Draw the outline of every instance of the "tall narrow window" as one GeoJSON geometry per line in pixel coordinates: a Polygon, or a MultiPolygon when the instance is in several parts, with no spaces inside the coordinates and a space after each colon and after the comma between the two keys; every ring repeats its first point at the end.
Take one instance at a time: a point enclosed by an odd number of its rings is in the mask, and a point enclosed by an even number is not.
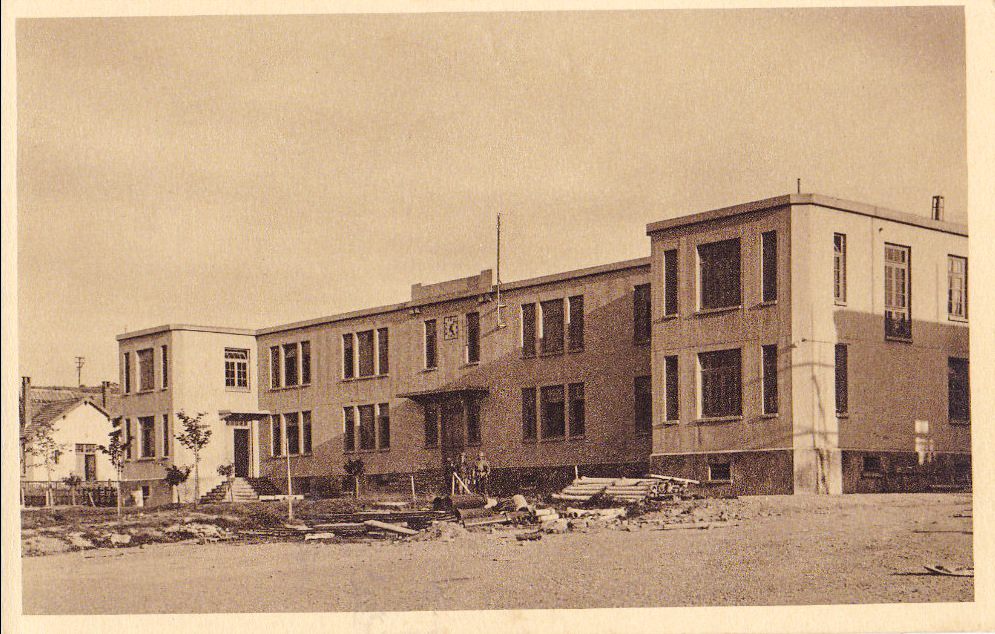
{"type": "Polygon", "coordinates": [[[169,383],[169,368],[168,345],[161,345],[161,387],[164,389],[168,387],[169,383]]]}
{"type": "Polygon", "coordinates": [[[666,356],[664,365],[665,395],[665,421],[675,422],[679,420],[679,389],[678,358],[676,355],[666,356]]]}
{"type": "Polygon", "coordinates": [[[581,295],[568,298],[569,310],[568,349],[571,351],[580,351],[584,349],[584,297],[581,295]]]}
{"type": "Polygon", "coordinates": [[[950,357],[948,361],[948,421],[952,423],[969,423],[970,417],[969,367],[967,359],[950,357]]]}
{"type": "Polygon", "coordinates": [[[699,259],[699,307],[704,310],[734,307],[741,305],[740,262],[740,242],[738,238],[700,245],[697,250],[699,259]]]}
{"type": "Polygon", "coordinates": [[[651,286],[648,284],[643,284],[634,287],[633,298],[633,312],[634,340],[637,342],[645,342],[649,341],[651,334],[651,286]]]}
{"type": "Polygon", "coordinates": [[[125,419],[124,441],[126,444],[125,455],[126,459],[131,460],[133,457],[133,445],[132,440],[133,440],[131,423],[131,419],[125,419]]]}
{"type": "Polygon", "coordinates": [[[287,450],[288,455],[294,456],[300,454],[300,439],[299,416],[295,411],[284,415],[287,450]]]}
{"type": "Polygon", "coordinates": [[[123,377],[124,391],[126,394],[131,392],[131,360],[130,353],[126,352],[123,355],[123,377]]]}
{"type": "Polygon", "coordinates": [[[677,259],[678,253],[676,249],[664,251],[664,316],[675,316],[678,312],[678,263],[677,259]]]}
{"type": "Polygon", "coordinates": [[[280,456],[282,453],[282,433],[280,417],[277,413],[270,416],[271,422],[271,450],[272,456],[280,456]]]}
{"type": "Polygon", "coordinates": [[[967,319],[967,258],[950,255],[948,259],[948,317],[956,319],[967,319]]]}
{"type": "Polygon", "coordinates": [[[585,404],[584,383],[573,383],[568,385],[568,390],[570,409],[570,417],[569,434],[573,437],[585,436],[585,404]]]}
{"type": "Polygon", "coordinates": [[[565,434],[565,408],[564,385],[554,385],[540,388],[541,418],[541,430],[542,438],[562,438],[565,434]]]}
{"type": "Polygon", "coordinates": [[[162,455],[167,458],[170,454],[171,438],[170,430],[169,417],[168,414],[162,414],[162,455]]]}
{"type": "Polygon", "coordinates": [[[381,403],[378,407],[378,449],[385,450],[390,448],[390,409],[388,403],[381,403]]]}
{"type": "Polygon", "coordinates": [[[742,393],[741,372],[741,353],[740,348],[720,351],[699,353],[701,416],[707,418],[738,416],[742,415],[741,397],[742,393]]]}
{"type": "Polygon", "coordinates": [[[765,414],[776,414],[778,411],[778,382],[777,349],[777,345],[763,345],[762,350],[763,394],[763,410],[765,414]]]}
{"type": "Polygon", "coordinates": [[[838,416],[845,416],[848,412],[848,352],[846,344],[835,344],[835,408],[838,416]]]}
{"type": "Polygon", "coordinates": [[[634,378],[634,415],[635,433],[640,435],[652,433],[652,402],[651,377],[647,376],[639,376],[634,378]]]}
{"type": "Polygon", "coordinates": [[[343,411],[344,415],[344,450],[347,452],[355,451],[356,447],[355,442],[355,409],[352,407],[344,407],[343,411]]]}
{"type": "Polygon", "coordinates": [[[884,305],[885,315],[885,336],[906,339],[911,339],[910,256],[910,248],[905,246],[885,244],[885,269],[884,273],[885,299],[884,305]]]}
{"type": "Polygon", "coordinates": [[[429,402],[424,405],[424,425],[425,447],[430,448],[438,447],[438,407],[437,403],[429,402]]]}
{"type": "Polygon", "coordinates": [[[777,298],[777,235],[776,231],[768,231],[761,234],[761,252],[762,301],[767,302],[774,302],[777,298]]]}
{"type": "Polygon", "coordinates": [[[522,353],[523,357],[534,357],[536,354],[536,337],[537,335],[536,308],[535,304],[523,304],[521,308],[522,314],[522,353]]]}
{"type": "Polygon", "coordinates": [[[155,448],[155,416],[139,417],[140,435],[140,457],[145,458],[155,457],[156,453],[155,448]]]}
{"type": "Polygon", "coordinates": [[[387,328],[381,328],[377,330],[378,366],[377,370],[379,375],[389,375],[389,336],[387,328]]]}
{"type": "Polygon", "coordinates": [[[293,386],[298,384],[299,375],[298,370],[298,347],[296,343],[283,345],[283,354],[284,360],[283,366],[284,386],[293,386]]]}
{"type": "Polygon", "coordinates": [[[845,305],[847,301],[847,276],[846,263],[847,253],[846,234],[834,233],[834,253],[833,260],[834,282],[834,300],[836,304],[845,305]]]}
{"type": "Polygon", "coordinates": [[[467,444],[472,445],[479,445],[481,438],[480,415],[480,402],[475,399],[469,399],[466,403],[466,416],[467,444]]]}
{"type": "Polygon", "coordinates": [[[358,353],[358,373],[359,377],[368,377],[374,375],[374,339],[373,330],[370,330],[356,333],[358,353]]]}
{"type": "Polygon", "coordinates": [[[359,450],[371,450],[375,449],[375,414],[373,405],[363,405],[358,407],[359,427],[359,450]]]}
{"type": "Polygon", "coordinates": [[[564,313],[563,298],[541,302],[542,322],[541,351],[544,354],[562,353],[564,344],[564,313]]]}
{"type": "Polygon", "coordinates": [[[301,434],[302,454],[312,454],[312,434],[311,411],[305,411],[301,413],[301,434]]]}
{"type": "Polygon", "coordinates": [[[224,353],[225,363],[225,384],[226,388],[245,389],[249,388],[248,375],[248,349],[242,349],[226,348],[224,353]]]}
{"type": "Polygon", "coordinates": [[[154,390],[154,369],[153,348],[138,350],[137,355],[139,367],[139,391],[143,392],[154,390]]]}
{"type": "Polygon", "coordinates": [[[271,387],[275,389],[281,387],[281,365],[280,346],[274,346],[270,348],[270,361],[271,387]]]}
{"type": "Polygon", "coordinates": [[[478,363],[480,359],[480,333],[479,312],[471,312],[466,314],[466,335],[467,339],[466,348],[466,359],[467,363],[478,363]]]}
{"type": "Polygon", "coordinates": [[[526,388],[522,388],[522,427],[524,440],[535,440],[537,428],[537,412],[536,389],[531,387],[526,388]]]}
{"type": "Polygon", "coordinates": [[[343,379],[352,379],[355,375],[354,346],[353,335],[349,333],[342,335],[343,365],[343,379]]]}
{"type": "Polygon", "coordinates": [[[301,384],[306,385],[310,384],[311,380],[311,358],[310,341],[300,341],[301,367],[301,384]]]}
{"type": "Polygon", "coordinates": [[[425,353],[425,369],[437,368],[437,323],[435,319],[424,321],[425,335],[424,341],[425,353]]]}

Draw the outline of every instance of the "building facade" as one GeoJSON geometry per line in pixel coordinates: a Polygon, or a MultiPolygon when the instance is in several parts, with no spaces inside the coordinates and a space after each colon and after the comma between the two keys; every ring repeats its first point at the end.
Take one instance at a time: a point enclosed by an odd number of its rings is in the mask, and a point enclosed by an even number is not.
{"type": "Polygon", "coordinates": [[[791,195],[651,224],[653,292],[653,333],[654,421],[652,466],[659,471],[703,480],[717,493],[858,492],[913,489],[932,481],[970,478],[967,295],[967,230],[964,226],[816,195],[791,195]]]}

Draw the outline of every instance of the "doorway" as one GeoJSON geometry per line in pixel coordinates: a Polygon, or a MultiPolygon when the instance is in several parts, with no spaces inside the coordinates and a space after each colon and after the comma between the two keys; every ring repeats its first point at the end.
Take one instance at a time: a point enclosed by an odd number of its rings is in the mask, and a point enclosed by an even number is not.
{"type": "Polygon", "coordinates": [[[235,428],[233,431],[234,435],[233,439],[234,455],[234,477],[249,477],[250,461],[249,438],[249,429],[245,428],[235,428]]]}

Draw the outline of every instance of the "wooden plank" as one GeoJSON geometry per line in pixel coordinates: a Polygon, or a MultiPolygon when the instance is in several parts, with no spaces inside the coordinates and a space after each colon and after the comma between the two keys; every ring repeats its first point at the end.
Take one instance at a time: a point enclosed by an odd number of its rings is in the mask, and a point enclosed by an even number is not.
{"type": "Polygon", "coordinates": [[[395,524],[391,524],[374,520],[367,520],[362,523],[370,527],[388,531],[404,535],[415,535],[419,532],[395,524]]]}

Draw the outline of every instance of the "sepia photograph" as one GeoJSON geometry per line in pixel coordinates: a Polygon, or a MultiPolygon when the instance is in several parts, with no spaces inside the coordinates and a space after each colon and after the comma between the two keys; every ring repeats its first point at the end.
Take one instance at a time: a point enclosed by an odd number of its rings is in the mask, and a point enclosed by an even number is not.
{"type": "MultiPolygon", "coordinates": [[[[969,209],[968,23],[965,6],[669,8],[508,10],[396,10],[231,12],[4,16],[4,305],[5,338],[4,373],[5,564],[20,570],[3,608],[29,616],[422,613],[440,618],[427,631],[449,631],[522,611],[579,611],[576,631],[648,631],[662,626],[657,617],[617,624],[607,614],[583,626],[583,611],[665,608],[975,604],[977,435],[990,419],[976,405],[993,383],[972,364],[970,335],[992,254],[975,257],[976,190],[969,209]]],[[[939,631],[982,627],[950,620],[939,631]]],[[[822,620],[815,629],[861,628],[822,620]]],[[[528,631],[562,631],[551,620],[528,631]]]]}

